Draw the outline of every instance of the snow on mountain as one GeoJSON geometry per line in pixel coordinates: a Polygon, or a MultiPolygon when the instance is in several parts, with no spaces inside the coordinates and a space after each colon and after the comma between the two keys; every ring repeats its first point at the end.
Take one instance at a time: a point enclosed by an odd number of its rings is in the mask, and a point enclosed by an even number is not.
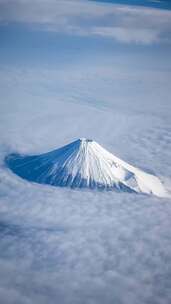
{"type": "Polygon", "coordinates": [[[39,155],[27,156],[16,154],[11,154],[6,157],[5,161],[7,165],[14,173],[27,180],[43,184],[49,184],[55,186],[67,186],[73,188],[80,188],[103,189],[130,192],[153,194],[160,197],[166,197],[167,193],[161,182],[157,177],[132,166],[118,158],[106,150],[96,142],[89,139],[81,138],[65,146],[51,152],[39,155]]]}

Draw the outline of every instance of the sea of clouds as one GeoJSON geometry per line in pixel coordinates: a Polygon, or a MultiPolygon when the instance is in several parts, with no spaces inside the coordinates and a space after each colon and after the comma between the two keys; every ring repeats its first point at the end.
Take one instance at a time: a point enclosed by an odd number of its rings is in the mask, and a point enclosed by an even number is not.
{"type": "Polygon", "coordinates": [[[150,55],[118,57],[104,53],[99,56],[95,56],[58,67],[46,65],[36,66],[1,64],[0,75],[0,103],[1,107],[0,118],[0,303],[5,304],[121,304],[171,304],[171,237],[170,233],[171,213],[171,200],[151,196],[110,192],[82,191],[59,188],[30,183],[14,175],[4,164],[4,158],[8,153],[17,152],[29,155],[50,151],[81,137],[92,138],[118,157],[148,172],[152,172],[161,178],[167,189],[170,189],[171,171],[171,135],[170,116],[171,112],[170,95],[170,68],[161,57],[156,58],[150,55]]]}
{"type": "MultiPolygon", "coordinates": [[[[144,102],[143,107],[135,106],[130,102],[128,109],[123,103],[118,104],[116,99],[107,96],[100,106],[95,102],[99,97],[92,83],[93,77],[97,87],[103,86],[103,93],[109,94],[109,88],[113,89],[113,81],[109,82],[104,73],[99,74],[99,85],[93,70],[83,69],[72,76],[72,81],[67,75],[63,84],[72,87],[72,95],[66,93],[63,101],[61,96],[51,97],[35,96],[31,96],[33,84],[41,89],[42,82],[47,83],[46,78],[51,71],[42,71],[46,76],[40,80],[41,71],[19,70],[8,70],[5,74],[8,79],[9,89],[1,117],[1,135],[0,234],[1,238],[0,249],[0,297],[2,303],[96,303],[161,303],[169,304],[171,300],[170,288],[171,268],[171,240],[170,235],[171,201],[142,195],[110,193],[102,193],[87,191],[75,191],[29,183],[16,176],[5,167],[3,160],[5,155],[13,151],[28,154],[42,153],[54,149],[82,136],[94,139],[115,154],[134,165],[159,175],[169,186],[170,170],[171,128],[169,128],[169,113],[170,109],[168,103],[162,105],[155,103],[149,106],[144,102]],[[16,97],[11,89],[16,91],[16,97]],[[19,86],[20,90],[13,89],[19,86]],[[91,104],[91,100],[96,103],[91,104]]],[[[110,75],[110,79],[116,75],[110,75]]]]}

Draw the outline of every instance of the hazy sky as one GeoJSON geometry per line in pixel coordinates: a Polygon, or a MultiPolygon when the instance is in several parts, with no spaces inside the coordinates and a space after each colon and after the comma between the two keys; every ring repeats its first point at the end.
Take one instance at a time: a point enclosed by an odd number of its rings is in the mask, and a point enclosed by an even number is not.
{"type": "MultiPolygon", "coordinates": [[[[148,52],[158,54],[159,50],[169,54],[171,41],[171,28],[170,24],[171,14],[170,10],[151,8],[152,9],[142,6],[133,6],[107,3],[108,1],[103,2],[78,0],[68,1],[53,1],[19,1],[15,0],[13,1],[0,1],[0,33],[1,37],[0,56],[1,63],[11,63],[15,64],[19,63],[28,64],[54,64],[58,65],[61,60],[76,61],[84,56],[85,59],[93,56],[95,57],[106,52],[114,55],[120,53],[145,52],[148,48],[148,52]]],[[[166,1],[146,1],[145,3],[158,7],[161,2],[165,8],[166,1]]]]}

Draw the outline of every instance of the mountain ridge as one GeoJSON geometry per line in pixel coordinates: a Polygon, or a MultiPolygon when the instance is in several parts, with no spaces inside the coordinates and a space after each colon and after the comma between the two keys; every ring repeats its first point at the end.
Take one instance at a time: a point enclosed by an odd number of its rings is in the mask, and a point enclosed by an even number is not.
{"type": "Polygon", "coordinates": [[[129,164],[118,158],[91,139],[79,138],[79,139],[60,148],[53,151],[38,155],[27,156],[18,154],[10,154],[5,159],[7,166],[17,175],[29,181],[38,183],[64,187],[79,188],[85,188],[107,190],[114,190],[118,192],[130,192],[152,194],[162,197],[166,196],[166,192],[160,180],[155,176],[145,172],[129,164]]]}

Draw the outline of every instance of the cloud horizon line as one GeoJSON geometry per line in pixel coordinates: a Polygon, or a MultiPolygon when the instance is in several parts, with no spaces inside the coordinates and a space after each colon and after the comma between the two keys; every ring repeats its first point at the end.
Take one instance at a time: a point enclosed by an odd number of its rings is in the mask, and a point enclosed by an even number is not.
{"type": "Polygon", "coordinates": [[[30,26],[34,29],[38,27],[39,30],[48,31],[77,36],[99,36],[97,37],[112,39],[121,43],[132,43],[149,45],[156,43],[171,43],[171,11],[160,9],[135,6],[96,2],[83,0],[76,0],[70,1],[66,0],[58,2],[54,0],[41,2],[40,0],[34,1],[25,1],[15,0],[6,2],[1,0],[0,5],[0,24],[7,25],[14,23],[22,24],[26,24],[30,26]]]}

